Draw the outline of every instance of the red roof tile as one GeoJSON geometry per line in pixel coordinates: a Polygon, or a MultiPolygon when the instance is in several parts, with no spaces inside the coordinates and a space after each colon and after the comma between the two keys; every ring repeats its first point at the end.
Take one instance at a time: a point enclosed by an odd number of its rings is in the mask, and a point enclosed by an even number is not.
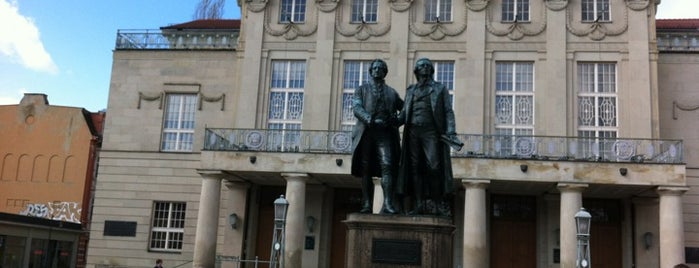
{"type": "Polygon", "coordinates": [[[661,30],[695,30],[699,29],[699,19],[656,19],[656,29],[661,30]]]}
{"type": "Polygon", "coordinates": [[[221,19],[206,19],[204,20],[196,20],[184,23],[171,25],[169,26],[159,28],[161,29],[240,29],[240,20],[235,20],[229,19],[231,20],[221,19]]]}

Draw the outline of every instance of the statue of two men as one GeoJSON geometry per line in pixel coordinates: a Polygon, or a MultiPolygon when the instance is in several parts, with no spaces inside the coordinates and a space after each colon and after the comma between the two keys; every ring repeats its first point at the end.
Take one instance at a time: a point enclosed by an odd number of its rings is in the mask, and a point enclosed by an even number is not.
{"type": "Polygon", "coordinates": [[[353,104],[354,113],[358,120],[353,136],[353,158],[352,175],[362,176],[362,187],[363,199],[361,213],[371,213],[371,189],[368,182],[375,173],[365,165],[378,164],[381,171],[381,182],[385,197],[381,213],[396,214],[393,206],[394,194],[412,200],[412,209],[407,214],[414,215],[430,214],[444,216],[451,216],[451,207],[448,200],[454,190],[449,146],[459,147],[463,144],[456,138],[455,121],[450,95],[446,87],[433,79],[434,67],[430,59],[422,58],[417,61],[413,70],[418,83],[408,86],[404,103],[393,89],[385,85],[384,80],[387,70],[385,62],[378,60],[372,63],[370,71],[373,81],[367,85],[362,85],[355,93],[353,104]],[[371,90],[378,84],[383,88],[383,101],[375,101],[382,95],[371,90]],[[398,145],[398,128],[403,125],[402,151],[398,145]],[[374,64],[383,66],[380,72],[374,72],[374,64]],[[383,114],[389,121],[385,122],[381,115],[374,114],[383,114]],[[371,123],[377,118],[381,123],[371,123]],[[369,90],[373,96],[366,97],[369,90]],[[360,165],[355,169],[355,162],[360,165]],[[427,201],[432,201],[430,207],[427,201]],[[372,126],[379,127],[372,130],[372,126]]]}

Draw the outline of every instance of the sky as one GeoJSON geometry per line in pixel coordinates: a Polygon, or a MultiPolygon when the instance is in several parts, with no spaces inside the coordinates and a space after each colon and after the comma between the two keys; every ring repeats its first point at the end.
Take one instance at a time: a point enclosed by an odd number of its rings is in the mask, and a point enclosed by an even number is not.
{"type": "MultiPolygon", "coordinates": [[[[154,0],[71,0],[56,1],[52,0],[0,0],[0,105],[18,104],[25,93],[40,93],[47,94],[50,105],[81,107],[93,112],[106,109],[111,73],[112,57],[117,31],[121,29],[158,29],[163,26],[191,21],[199,0],[158,1],[154,0]]],[[[662,0],[656,17],[665,19],[674,18],[699,18],[699,0],[662,0]]],[[[236,1],[227,0],[222,18],[229,19],[240,19],[240,11],[236,1]]]]}

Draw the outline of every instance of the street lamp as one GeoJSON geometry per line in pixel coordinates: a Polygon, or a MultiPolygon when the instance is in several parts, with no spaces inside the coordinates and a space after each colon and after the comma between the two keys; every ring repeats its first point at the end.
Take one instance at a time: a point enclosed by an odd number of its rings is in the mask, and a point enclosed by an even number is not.
{"type": "Polygon", "coordinates": [[[284,197],[284,195],[279,195],[281,196],[274,201],[274,229],[271,253],[270,261],[271,263],[270,267],[275,267],[278,263],[280,268],[284,266],[283,259],[285,236],[285,226],[286,216],[289,204],[287,200],[284,197]]]}
{"type": "Polygon", "coordinates": [[[577,235],[577,253],[576,268],[590,268],[590,255],[589,240],[590,236],[591,214],[582,207],[575,215],[577,235]]]}

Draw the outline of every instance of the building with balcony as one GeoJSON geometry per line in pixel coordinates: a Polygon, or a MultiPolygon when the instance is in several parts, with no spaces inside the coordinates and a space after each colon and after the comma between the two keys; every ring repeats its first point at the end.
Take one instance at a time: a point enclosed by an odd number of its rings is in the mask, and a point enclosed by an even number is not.
{"type": "Polygon", "coordinates": [[[46,94],[26,94],[18,105],[0,105],[0,185],[0,267],[85,267],[89,230],[93,183],[96,173],[96,163],[105,112],[92,113],[80,108],[49,105],[46,94]]]}
{"type": "Polygon", "coordinates": [[[574,267],[576,259],[575,213],[583,206],[592,214],[592,267],[667,267],[686,262],[698,263],[699,229],[694,227],[699,197],[688,187],[696,183],[696,128],[692,122],[699,96],[695,91],[698,56],[684,33],[696,34],[696,29],[657,21],[654,16],[659,1],[554,0],[540,1],[485,0],[448,1],[440,0],[348,1],[253,0],[240,2],[243,20],[199,20],[150,31],[118,33],[112,73],[105,136],[100,161],[88,265],[98,267],[145,267],[160,257],[170,266],[184,265],[197,267],[232,266],[247,260],[269,260],[273,230],[273,200],[284,194],[290,203],[286,224],[285,262],[287,267],[343,267],[345,263],[346,215],[359,210],[359,179],[350,176],[350,131],[354,123],[350,102],[354,89],[366,81],[369,61],[380,57],[389,64],[387,83],[404,95],[406,86],[415,82],[411,71],[416,60],[425,57],[435,61],[436,79],[449,87],[463,149],[451,152],[455,183],[459,187],[453,203],[454,267],[574,267]],[[690,44],[671,48],[664,44],[690,44]]]}

